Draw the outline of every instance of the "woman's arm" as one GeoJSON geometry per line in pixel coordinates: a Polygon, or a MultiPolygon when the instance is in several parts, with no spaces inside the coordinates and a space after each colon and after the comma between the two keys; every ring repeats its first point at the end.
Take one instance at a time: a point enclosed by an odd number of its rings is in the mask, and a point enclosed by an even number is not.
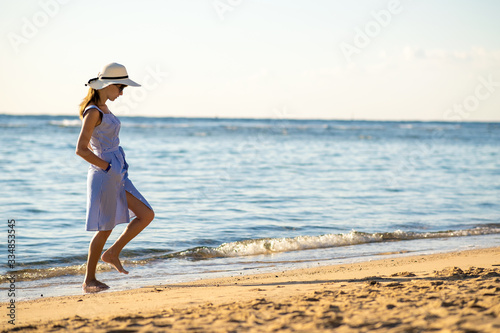
{"type": "Polygon", "coordinates": [[[78,139],[75,153],[81,157],[88,162],[100,168],[105,170],[109,165],[109,163],[95,155],[89,147],[89,143],[94,129],[100,121],[100,112],[95,109],[90,109],[84,117],[81,132],[78,139]]]}

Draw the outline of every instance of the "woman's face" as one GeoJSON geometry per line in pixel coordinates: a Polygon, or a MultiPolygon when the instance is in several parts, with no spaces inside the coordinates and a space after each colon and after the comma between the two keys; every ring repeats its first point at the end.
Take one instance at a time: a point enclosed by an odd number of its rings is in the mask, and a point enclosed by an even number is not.
{"type": "Polygon", "coordinates": [[[123,94],[123,89],[128,86],[124,85],[118,84],[113,84],[105,88],[106,89],[108,90],[106,92],[109,100],[113,101],[121,95],[123,94]]]}

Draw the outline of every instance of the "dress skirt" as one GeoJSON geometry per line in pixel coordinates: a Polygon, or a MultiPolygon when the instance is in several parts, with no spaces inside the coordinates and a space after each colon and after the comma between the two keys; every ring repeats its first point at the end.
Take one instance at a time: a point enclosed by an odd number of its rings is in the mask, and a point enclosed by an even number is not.
{"type": "Polygon", "coordinates": [[[91,164],[88,171],[87,184],[87,208],[86,231],[102,231],[111,230],[117,225],[123,223],[129,223],[131,219],[135,218],[135,214],[129,210],[126,197],[126,192],[128,192],[138,199],[151,209],[152,207],[135,187],[128,177],[128,165],[125,159],[125,154],[121,146],[119,146],[101,153],[98,155],[112,165],[108,172],[98,167],[91,164]]]}

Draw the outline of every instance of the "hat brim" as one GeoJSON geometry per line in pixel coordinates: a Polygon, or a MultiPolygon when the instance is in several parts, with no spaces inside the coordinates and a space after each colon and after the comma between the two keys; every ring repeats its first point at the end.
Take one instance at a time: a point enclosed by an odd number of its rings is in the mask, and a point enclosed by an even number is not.
{"type": "Polygon", "coordinates": [[[141,85],[130,79],[126,78],[127,79],[100,79],[94,80],[87,84],[86,85],[94,89],[99,90],[104,88],[110,85],[117,84],[125,85],[127,86],[140,87],[141,85]]]}

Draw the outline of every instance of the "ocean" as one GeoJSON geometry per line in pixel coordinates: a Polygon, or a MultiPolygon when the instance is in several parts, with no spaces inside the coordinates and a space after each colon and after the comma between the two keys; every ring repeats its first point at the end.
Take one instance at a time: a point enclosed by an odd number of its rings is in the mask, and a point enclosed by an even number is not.
{"type": "MultiPolygon", "coordinates": [[[[112,291],[215,277],[267,272],[279,272],[289,269],[496,246],[500,243],[500,123],[411,122],[262,119],[219,119],[120,117],[122,124],[120,138],[130,166],[129,177],[154,208],[157,218],[121,252],[123,263],[130,275],[119,274],[104,263],[98,266],[98,279],[110,285],[112,291]]],[[[77,116],[22,116],[0,115],[0,209],[3,222],[0,229],[0,245],[3,261],[0,270],[0,298],[6,302],[10,276],[14,273],[17,300],[51,296],[80,294],[89,242],[94,233],[85,231],[87,162],[74,154],[81,123],[77,116]]],[[[126,225],[118,225],[105,248],[115,240],[126,225]]]]}

